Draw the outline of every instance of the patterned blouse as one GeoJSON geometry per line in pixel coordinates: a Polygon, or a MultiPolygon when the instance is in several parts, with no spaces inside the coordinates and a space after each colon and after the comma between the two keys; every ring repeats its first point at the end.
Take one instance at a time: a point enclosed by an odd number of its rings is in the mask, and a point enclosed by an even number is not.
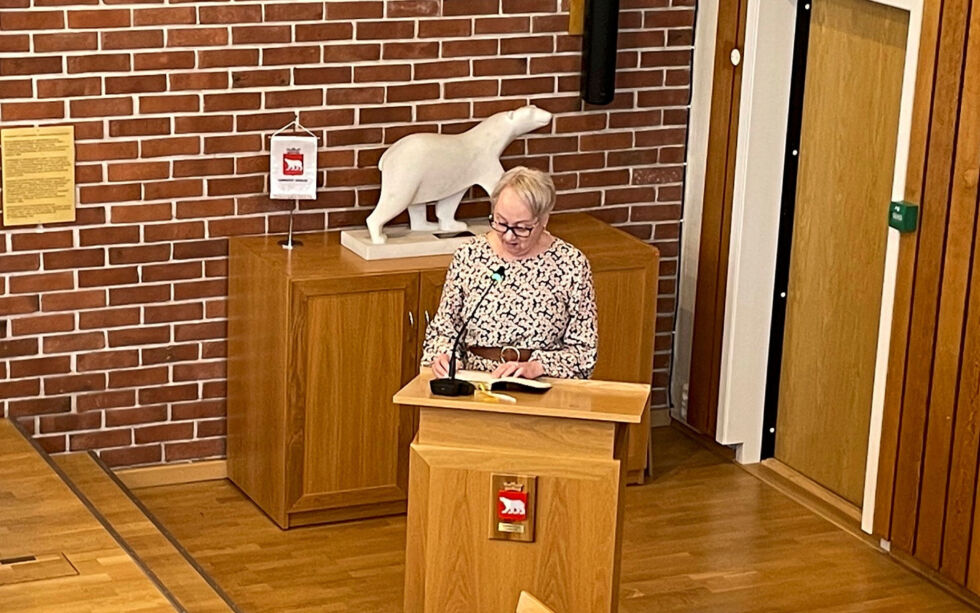
{"type": "Polygon", "coordinates": [[[458,368],[492,372],[500,363],[466,352],[466,346],[499,347],[509,346],[532,350],[531,359],[541,362],[545,376],[560,378],[589,378],[597,358],[597,315],[592,275],[588,260],[577,248],[556,237],[548,250],[534,256],[507,262],[493,250],[486,236],[481,236],[457,249],[448,268],[439,309],[427,328],[422,360],[422,365],[429,365],[437,355],[449,352],[458,331],[491,281],[491,272],[504,265],[504,281],[490,290],[482,305],[469,324],[460,345],[458,368]]]}

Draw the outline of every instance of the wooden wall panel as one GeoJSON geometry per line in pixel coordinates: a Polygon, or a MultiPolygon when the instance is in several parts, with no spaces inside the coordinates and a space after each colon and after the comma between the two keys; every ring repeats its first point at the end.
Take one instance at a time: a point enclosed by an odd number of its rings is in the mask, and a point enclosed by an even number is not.
{"type": "Polygon", "coordinates": [[[977,465],[980,412],[980,264],[980,219],[974,232],[974,260],[971,281],[970,303],[966,328],[960,383],[959,408],[956,431],[958,437],[954,445],[953,468],[950,481],[950,500],[947,518],[942,572],[959,583],[967,569],[966,586],[973,592],[980,593],[980,530],[976,529],[980,524],[980,490],[977,486],[977,465]]]}
{"type": "MultiPolygon", "coordinates": [[[[900,239],[898,264],[885,401],[879,457],[879,474],[876,499],[888,504],[878,503],[875,508],[874,525],[875,534],[890,535],[892,501],[898,449],[899,427],[911,312],[911,304],[918,239],[918,234],[903,234],[900,239]]],[[[911,202],[921,202],[933,96],[941,12],[941,3],[924,3],[921,31],[909,151],[909,159],[906,177],[905,198],[911,202]]]]}
{"type": "Polygon", "coordinates": [[[946,0],[942,3],[926,3],[906,196],[921,203],[921,226],[916,236],[902,237],[884,420],[874,532],[891,540],[893,547],[974,592],[980,593],[980,492],[977,487],[980,436],[980,231],[980,16],[980,0],[946,0]]]}
{"type": "MultiPolygon", "coordinates": [[[[932,126],[926,164],[925,185],[921,203],[921,221],[916,265],[901,422],[892,518],[892,542],[903,550],[912,552],[914,547],[929,398],[936,333],[943,252],[949,213],[949,193],[959,104],[956,96],[936,95],[933,102],[932,126]]],[[[959,91],[962,76],[965,30],[970,0],[948,0],[944,5],[939,41],[939,52],[936,70],[936,94],[959,91]]]]}
{"type": "MultiPolygon", "coordinates": [[[[933,568],[939,565],[943,539],[943,525],[946,509],[953,427],[957,416],[957,393],[968,287],[973,248],[973,237],[977,208],[977,190],[976,167],[980,151],[980,114],[969,110],[980,108],[980,12],[975,10],[971,16],[969,43],[965,64],[951,186],[948,224],[943,265],[932,382],[930,393],[922,484],[916,542],[916,556],[933,568]]],[[[954,467],[961,471],[967,467],[954,467]]]]}
{"type": "MultiPolygon", "coordinates": [[[[957,408],[943,539],[941,572],[957,583],[965,582],[968,563],[973,575],[980,575],[980,560],[971,559],[980,543],[980,535],[971,543],[972,528],[980,519],[975,516],[976,511],[978,446],[980,446],[980,266],[976,265],[980,253],[980,235],[974,229],[973,262],[970,284],[969,304],[964,331],[963,349],[958,392],[957,408]]],[[[972,577],[971,589],[980,592],[979,577],[972,577]]]]}

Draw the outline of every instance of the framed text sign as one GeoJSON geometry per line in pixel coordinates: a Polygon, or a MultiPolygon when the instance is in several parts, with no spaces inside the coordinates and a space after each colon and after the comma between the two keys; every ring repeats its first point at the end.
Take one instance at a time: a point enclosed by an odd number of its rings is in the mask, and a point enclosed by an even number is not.
{"type": "Polygon", "coordinates": [[[0,154],[2,158],[2,187],[3,221],[5,226],[28,225],[75,221],[75,176],[74,125],[28,128],[13,128],[0,130],[0,154]]]}

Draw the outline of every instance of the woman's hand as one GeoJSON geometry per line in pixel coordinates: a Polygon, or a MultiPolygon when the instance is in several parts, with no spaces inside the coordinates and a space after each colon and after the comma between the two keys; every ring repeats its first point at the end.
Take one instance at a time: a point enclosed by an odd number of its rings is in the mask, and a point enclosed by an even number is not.
{"type": "Polygon", "coordinates": [[[431,363],[431,368],[434,374],[438,378],[444,378],[448,376],[448,372],[450,359],[448,354],[444,353],[436,356],[431,363]]]}
{"type": "Polygon", "coordinates": [[[494,378],[507,377],[521,377],[531,379],[535,379],[544,375],[544,370],[542,364],[534,359],[526,362],[505,362],[499,365],[491,374],[494,378]]]}

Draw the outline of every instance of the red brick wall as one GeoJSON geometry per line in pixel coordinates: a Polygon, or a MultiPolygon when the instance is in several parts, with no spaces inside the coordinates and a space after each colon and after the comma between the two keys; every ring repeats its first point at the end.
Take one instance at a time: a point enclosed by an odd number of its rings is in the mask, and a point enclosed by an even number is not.
{"type": "MultiPolygon", "coordinates": [[[[377,160],[385,147],[407,133],[418,131],[458,132],[494,112],[532,103],[557,113],[552,125],[514,143],[505,154],[504,166],[526,164],[551,171],[559,188],[559,209],[584,209],[660,247],[662,257],[654,404],[665,404],[686,130],[694,0],[622,0],[617,99],[608,107],[583,107],[579,100],[580,39],[567,35],[567,8],[561,0],[422,0],[195,2],[144,0],[131,4],[85,0],[0,0],[0,121],[2,128],[73,123],[76,129],[78,202],[76,223],[3,228],[0,253],[0,400],[4,415],[19,419],[49,451],[95,449],[109,465],[122,466],[223,456],[224,450],[227,236],[284,232],[290,203],[266,199],[267,136],[300,112],[301,122],[322,136],[320,197],[303,204],[295,222],[304,232],[361,224],[378,194],[377,160]]],[[[482,191],[465,202],[460,216],[487,211],[482,191]]]]}

